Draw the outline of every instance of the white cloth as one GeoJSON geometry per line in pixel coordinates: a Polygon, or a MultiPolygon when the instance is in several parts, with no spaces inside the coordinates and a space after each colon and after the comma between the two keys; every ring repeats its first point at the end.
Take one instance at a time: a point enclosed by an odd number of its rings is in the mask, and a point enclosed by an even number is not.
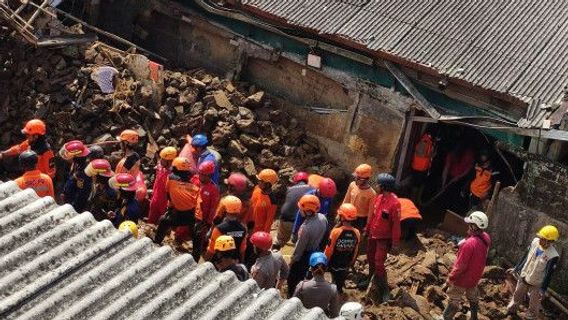
{"type": "Polygon", "coordinates": [[[106,94],[115,92],[115,90],[113,82],[114,76],[120,72],[116,69],[109,66],[103,66],[101,67],[97,67],[91,74],[91,79],[95,81],[99,86],[102,92],[106,94]]]}

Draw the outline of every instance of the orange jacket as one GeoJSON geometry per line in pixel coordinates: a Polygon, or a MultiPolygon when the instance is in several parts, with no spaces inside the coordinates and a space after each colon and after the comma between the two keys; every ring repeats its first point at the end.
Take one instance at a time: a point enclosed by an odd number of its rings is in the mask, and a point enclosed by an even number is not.
{"type": "MultiPolygon", "coordinates": [[[[38,155],[38,160],[37,169],[42,173],[46,174],[52,178],[55,178],[56,170],[54,160],[54,154],[52,150],[48,150],[43,153],[38,155]]],[[[20,154],[25,151],[30,149],[29,142],[26,140],[21,143],[13,146],[5,152],[6,155],[11,156],[15,156],[20,154]]]]}
{"type": "Polygon", "coordinates": [[[351,182],[346,193],[344,198],[343,203],[349,203],[354,205],[357,209],[357,217],[368,217],[373,210],[374,201],[373,201],[376,196],[375,190],[371,186],[367,189],[362,189],[357,186],[355,182],[351,182]]]}
{"type": "Polygon", "coordinates": [[[262,231],[270,233],[271,227],[274,220],[275,215],[277,207],[273,202],[270,195],[263,194],[259,186],[256,186],[253,191],[251,199],[249,211],[247,217],[247,222],[254,222],[254,228],[252,233],[259,231],[262,231]]]}
{"type": "MultiPolygon", "coordinates": [[[[243,224],[246,224],[248,221],[248,215],[250,208],[250,199],[246,199],[246,195],[233,195],[238,197],[241,200],[242,204],[241,212],[238,218],[238,221],[243,224]]],[[[215,212],[214,221],[216,225],[222,222],[226,215],[226,209],[224,205],[222,200],[220,200],[215,212]]]]}
{"type": "Polygon", "coordinates": [[[418,209],[413,202],[409,199],[403,198],[399,198],[399,200],[401,207],[401,214],[400,221],[411,218],[422,220],[422,217],[418,209]]]}
{"type": "Polygon", "coordinates": [[[335,228],[331,231],[328,243],[325,249],[325,254],[328,259],[330,267],[346,268],[354,264],[355,260],[357,259],[357,255],[360,242],[360,231],[351,226],[341,226],[335,228]]]}
{"type": "Polygon", "coordinates": [[[50,196],[54,199],[54,189],[53,185],[52,180],[48,175],[43,173],[38,170],[33,170],[24,173],[21,177],[17,178],[15,181],[21,189],[31,188],[41,197],[50,196]]]}
{"type": "Polygon", "coordinates": [[[487,197],[492,186],[492,177],[493,171],[489,168],[484,168],[476,164],[475,169],[475,176],[474,180],[470,183],[470,190],[472,194],[479,198],[483,199],[487,197]]]}
{"type": "Polygon", "coordinates": [[[233,220],[231,221],[226,221],[217,226],[213,228],[206,253],[204,255],[204,259],[208,261],[214,256],[215,250],[215,242],[219,236],[224,235],[228,235],[232,237],[235,241],[236,246],[239,251],[239,255],[240,261],[243,261],[246,249],[247,241],[246,239],[247,237],[246,227],[237,221],[233,220]]]}
{"type": "Polygon", "coordinates": [[[195,208],[197,204],[197,200],[199,193],[199,188],[190,182],[188,181],[181,181],[181,178],[173,174],[168,177],[166,184],[166,191],[168,196],[169,202],[169,206],[179,211],[187,211],[195,208]]]}
{"type": "Polygon", "coordinates": [[[425,133],[416,145],[414,154],[411,166],[415,171],[424,172],[430,169],[434,149],[434,145],[432,137],[429,134],[425,133]]]}

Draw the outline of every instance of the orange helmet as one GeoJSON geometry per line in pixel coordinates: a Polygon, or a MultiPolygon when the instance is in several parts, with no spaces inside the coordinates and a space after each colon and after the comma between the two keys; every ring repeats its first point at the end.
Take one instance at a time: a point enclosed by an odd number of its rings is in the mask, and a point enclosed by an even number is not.
{"type": "Polygon", "coordinates": [[[191,171],[191,165],[190,160],[184,157],[176,157],[173,161],[172,163],[172,167],[179,171],[191,171]]]}
{"type": "Polygon", "coordinates": [[[32,119],[27,122],[24,127],[21,131],[23,134],[30,135],[45,135],[46,133],[46,126],[44,122],[42,120],[38,119],[32,119]]]}
{"type": "Polygon", "coordinates": [[[366,164],[361,164],[356,168],[354,173],[353,174],[354,176],[358,178],[367,179],[371,177],[372,175],[372,168],[370,165],[366,164]]]}
{"type": "Polygon", "coordinates": [[[127,142],[131,144],[135,144],[138,143],[139,139],[139,135],[136,131],[129,129],[122,131],[118,137],[117,136],[117,140],[127,142]]]}
{"type": "Polygon", "coordinates": [[[257,178],[261,181],[269,183],[273,185],[278,181],[278,176],[276,172],[274,170],[270,169],[263,169],[257,174],[257,178]]]}
{"type": "Polygon", "coordinates": [[[299,209],[303,212],[310,211],[314,212],[318,212],[320,208],[320,201],[318,197],[314,195],[305,195],[300,198],[298,205],[299,209]]]}
{"type": "Polygon", "coordinates": [[[339,217],[343,219],[348,221],[352,221],[356,219],[357,217],[357,209],[353,204],[347,203],[345,203],[341,205],[337,211],[339,217]]]}
{"type": "Polygon", "coordinates": [[[114,189],[116,190],[121,189],[119,190],[130,191],[136,191],[137,188],[136,183],[136,179],[131,174],[125,173],[120,173],[109,179],[109,186],[114,189]]]}
{"type": "Polygon", "coordinates": [[[175,159],[177,155],[177,149],[174,147],[165,147],[165,148],[161,150],[159,154],[160,158],[167,161],[171,161],[175,159]]]}
{"type": "Polygon", "coordinates": [[[230,195],[225,197],[220,201],[222,205],[225,209],[227,214],[230,215],[237,215],[241,213],[242,207],[242,203],[241,201],[238,197],[230,195]]]}
{"type": "Polygon", "coordinates": [[[104,177],[112,177],[114,173],[113,174],[111,166],[108,160],[104,159],[95,159],[90,162],[87,166],[84,171],[87,176],[92,177],[96,176],[97,175],[104,177]]]}

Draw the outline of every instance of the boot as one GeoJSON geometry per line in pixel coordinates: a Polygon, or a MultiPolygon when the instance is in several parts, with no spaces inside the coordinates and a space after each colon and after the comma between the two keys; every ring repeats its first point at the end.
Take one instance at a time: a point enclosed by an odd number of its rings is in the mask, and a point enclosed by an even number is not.
{"type": "Polygon", "coordinates": [[[387,302],[390,298],[390,289],[387,280],[386,275],[377,279],[378,296],[380,300],[380,303],[387,302]]]}
{"type": "Polygon", "coordinates": [[[478,320],[478,313],[479,305],[476,303],[472,304],[471,302],[470,304],[470,320],[478,320]]]}
{"type": "Polygon", "coordinates": [[[359,282],[357,284],[357,289],[362,290],[367,290],[367,287],[368,289],[370,282],[371,277],[372,279],[372,275],[369,275],[369,276],[365,278],[359,282]]]}
{"type": "Polygon", "coordinates": [[[443,319],[446,320],[452,320],[457,312],[459,311],[457,306],[451,303],[449,303],[443,313],[443,319]]]}

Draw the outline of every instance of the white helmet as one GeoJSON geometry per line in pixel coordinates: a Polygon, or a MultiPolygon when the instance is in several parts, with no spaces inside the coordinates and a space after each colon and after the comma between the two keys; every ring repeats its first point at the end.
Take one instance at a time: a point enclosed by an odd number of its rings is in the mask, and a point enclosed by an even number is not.
{"type": "Polygon", "coordinates": [[[469,216],[464,218],[465,223],[475,224],[478,228],[482,229],[486,229],[488,226],[488,218],[485,213],[484,213],[480,211],[476,211],[472,213],[469,216]]]}
{"type": "Polygon", "coordinates": [[[363,319],[363,315],[362,314],[363,310],[363,306],[359,303],[355,302],[347,302],[341,307],[339,315],[339,319],[344,320],[359,320],[363,319]]]}

